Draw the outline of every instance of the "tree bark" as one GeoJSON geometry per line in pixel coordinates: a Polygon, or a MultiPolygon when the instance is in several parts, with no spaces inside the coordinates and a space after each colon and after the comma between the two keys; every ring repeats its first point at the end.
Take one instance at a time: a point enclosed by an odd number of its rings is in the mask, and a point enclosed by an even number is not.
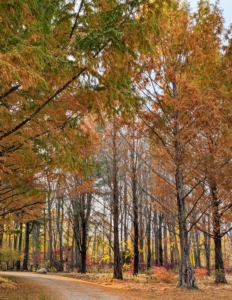
{"type": "Polygon", "coordinates": [[[28,266],[29,254],[29,244],[30,228],[30,222],[28,222],[26,223],[25,234],[25,242],[24,255],[23,266],[23,270],[28,270],[28,266]]]}
{"type": "Polygon", "coordinates": [[[186,225],[186,216],[184,195],[183,182],[183,176],[182,172],[181,167],[177,165],[175,178],[176,178],[177,203],[178,209],[179,234],[180,240],[180,246],[181,258],[179,264],[179,276],[178,287],[194,288],[197,289],[196,280],[194,276],[194,271],[192,266],[191,266],[189,254],[189,248],[188,233],[186,225]]]}
{"type": "Polygon", "coordinates": [[[151,204],[149,204],[148,207],[147,212],[148,210],[147,221],[146,229],[147,235],[147,270],[151,268],[152,267],[151,262],[152,255],[151,252],[151,204]]]}
{"type": "Polygon", "coordinates": [[[158,221],[158,211],[155,210],[154,213],[154,219],[153,217],[154,227],[155,243],[155,259],[156,257],[155,264],[158,265],[159,265],[159,238],[158,221]]]}
{"type": "Polygon", "coordinates": [[[137,277],[139,266],[139,228],[138,209],[138,201],[137,192],[136,173],[136,166],[135,147],[135,141],[133,138],[133,143],[131,151],[131,177],[132,183],[131,181],[132,190],[132,194],[133,214],[133,225],[134,233],[133,244],[134,256],[133,271],[133,275],[137,277]]]}
{"type": "Polygon", "coordinates": [[[81,256],[81,260],[80,271],[81,273],[85,274],[87,270],[86,269],[87,247],[88,233],[88,224],[91,208],[91,203],[92,197],[91,193],[86,193],[88,194],[81,194],[79,198],[78,203],[73,203],[74,209],[75,207],[74,216],[74,234],[77,246],[81,256]]]}
{"type": "Polygon", "coordinates": [[[217,185],[216,183],[212,178],[210,184],[212,199],[212,205],[213,225],[213,237],[214,241],[215,259],[215,283],[227,283],[227,281],[225,277],[225,273],[223,260],[222,251],[222,237],[221,233],[220,220],[221,216],[219,210],[220,201],[217,196],[217,185]]]}
{"type": "Polygon", "coordinates": [[[165,218],[164,227],[162,228],[164,228],[163,232],[164,238],[164,244],[163,242],[164,246],[164,266],[166,266],[168,262],[168,256],[167,241],[167,223],[165,218]]]}
{"type": "Polygon", "coordinates": [[[182,174],[179,170],[179,172],[177,172],[177,187],[178,195],[177,193],[178,209],[178,218],[179,224],[180,240],[180,244],[181,256],[179,270],[179,278],[178,287],[195,288],[197,288],[196,281],[194,276],[194,272],[190,262],[189,253],[188,232],[187,232],[185,216],[185,208],[183,199],[182,195],[181,182],[182,174]]]}
{"type": "MultiPolygon", "coordinates": [[[[20,228],[19,237],[18,250],[21,255],[22,247],[22,231],[23,225],[21,222],[20,225],[19,230],[20,228]]],[[[20,270],[20,259],[17,261],[16,262],[15,267],[16,265],[16,270],[20,270]]]]}
{"type": "Polygon", "coordinates": [[[133,210],[133,221],[134,235],[133,242],[134,254],[133,275],[137,276],[139,269],[138,271],[139,263],[139,246],[138,248],[139,242],[139,236],[138,217],[138,204],[136,192],[136,182],[135,173],[135,169],[133,166],[132,175],[132,184],[133,210]]]}
{"type": "MultiPolygon", "coordinates": [[[[206,267],[207,271],[207,275],[209,276],[211,275],[211,271],[210,256],[210,236],[205,233],[204,234],[204,241],[205,255],[206,267]]],[[[209,221],[210,219],[208,218],[208,232],[210,229],[210,221],[209,221]]],[[[204,217],[203,221],[206,225],[206,220],[204,217]]]]}
{"type": "MultiPolygon", "coordinates": [[[[181,257],[179,263],[179,276],[178,287],[193,288],[197,289],[196,280],[194,276],[194,271],[191,265],[190,260],[190,251],[189,246],[188,233],[186,221],[185,194],[183,172],[183,147],[181,147],[180,128],[180,115],[178,109],[174,115],[174,119],[175,123],[174,128],[174,150],[175,172],[175,184],[178,213],[179,232],[181,257]]],[[[177,96],[177,90],[176,85],[177,84],[173,83],[173,97],[176,98],[177,96]]]]}
{"type": "Polygon", "coordinates": [[[158,266],[163,266],[163,253],[162,238],[163,240],[162,235],[162,225],[163,215],[161,212],[159,215],[158,221],[159,220],[158,238],[158,249],[159,255],[158,266]]]}
{"type": "MultiPolygon", "coordinates": [[[[48,255],[47,257],[51,264],[53,263],[52,260],[53,260],[52,255],[53,255],[52,246],[52,206],[51,208],[52,204],[52,200],[50,194],[48,196],[47,206],[48,210],[48,255]]],[[[50,186],[49,187],[50,189],[50,186]]]]}
{"type": "Polygon", "coordinates": [[[117,177],[118,173],[117,160],[116,129],[115,121],[114,119],[113,137],[112,141],[113,145],[112,144],[113,156],[113,176],[112,180],[113,186],[113,210],[114,238],[114,246],[113,244],[114,252],[114,266],[113,277],[116,279],[123,279],[123,278],[120,255],[119,238],[119,200],[118,181],[117,177]]]}
{"type": "Polygon", "coordinates": [[[0,248],[2,248],[3,244],[3,240],[4,226],[3,224],[0,224],[0,248]]]}

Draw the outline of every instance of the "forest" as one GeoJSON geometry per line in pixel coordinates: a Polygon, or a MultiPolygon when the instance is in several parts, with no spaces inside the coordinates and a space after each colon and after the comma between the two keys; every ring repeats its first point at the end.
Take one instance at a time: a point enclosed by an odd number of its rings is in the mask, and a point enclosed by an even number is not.
{"type": "Polygon", "coordinates": [[[192,289],[198,289],[195,273],[199,270],[214,278],[215,283],[227,283],[226,274],[232,273],[232,63],[232,43],[231,28],[226,28],[223,13],[218,2],[212,4],[207,0],[199,0],[197,10],[192,12],[188,1],[167,0],[0,0],[0,64],[1,68],[0,99],[0,263],[2,269],[29,270],[33,271],[45,266],[49,271],[112,272],[113,278],[121,280],[126,272],[137,275],[159,267],[178,274],[177,286],[192,289]]]}

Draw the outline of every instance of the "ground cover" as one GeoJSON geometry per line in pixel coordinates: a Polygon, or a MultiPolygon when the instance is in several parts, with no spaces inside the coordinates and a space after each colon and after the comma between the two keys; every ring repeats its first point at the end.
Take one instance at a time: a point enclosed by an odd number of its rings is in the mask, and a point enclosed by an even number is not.
{"type": "Polygon", "coordinates": [[[197,300],[195,299],[208,300],[214,299],[221,300],[232,300],[232,277],[228,279],[228,284],[214,284],[214,277],[205,277],[197,279],[199,290],[188,290],[184,288],[177,288],[177,275],[173,283],[169,283],[159,282],[150,275],[140,274],[135,277],[129,274],[124,275],[124,281],[112,279],[112,274],[107,273],[97,274],[82,274],[74,272],[75,273],[57,273],[58,276],[62,276],[69,277],[84,281],[90,282],[102,286],[106,286],[114,290],[114,293],[122,296],[122,299],[139,300],[137,299],[150,300],[197,300]]]}
{"type": "MultiPolygon", "coordinates": [[[[232,300],[232,278],[228,277],[228,284],[223,284],[217,285],[213,283],[213,278],[202,278],[198,279],[199,290],[188,290],[181,288],[176,288],[176,283],[169,283],[159,282],[146,275],[138,275],[137,277],[133,277],[130,275],[124,275],[124,281],[112,279],[112,274],[85,274],[87,275],[76,273],[58,273],[55,275],[66,277],[64,284],[68,284],[68,278],[77,280],[80,282],[88,282],[92,290],[100,287],[103,293],[109,292],[113,295],[118,295],[123,300],[138,300],[142,298],[144,300],[194,300],[198,299],[205,300],[215,299],[220,300],[232,300]]],[[[3,279],[0,283],[0,300],[58,300],[57,295],[55,298],[47,288],[44,289],[42,285],[36,282],[32,282],[25,278],[7,277],[8,280],[3,279]]],[[[43,276],[49,276],[49,274],[43,276]]]]}
{"type": "Polygon", "coordinates": [[[43,286],[38,283],[35,283],[21,278],[10,276],[9,276],[0,277],[0,300],[53,300],[51,294],[48,290],[43,288],[43,286]]]}

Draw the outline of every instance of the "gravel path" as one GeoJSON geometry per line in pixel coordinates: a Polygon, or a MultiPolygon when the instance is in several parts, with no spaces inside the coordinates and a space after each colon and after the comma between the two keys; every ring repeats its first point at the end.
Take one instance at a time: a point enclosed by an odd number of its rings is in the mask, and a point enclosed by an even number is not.
{"type": "Polygon", "coordinates": [[[78,280],[70,278],[66,278],[47,274],[45,275],[32,273],[16,272],[0,272],[0,275],[10,276],[14,276],[29,280],[39,284],[45,288],[43,289],[49,290],[54,296],[53,298],[56,300],[112,300],[124,300],[119,296],[115,296],[111,290],[103,287],[99,287],[93,284],[89,283],[84,283],[78,280]]]}

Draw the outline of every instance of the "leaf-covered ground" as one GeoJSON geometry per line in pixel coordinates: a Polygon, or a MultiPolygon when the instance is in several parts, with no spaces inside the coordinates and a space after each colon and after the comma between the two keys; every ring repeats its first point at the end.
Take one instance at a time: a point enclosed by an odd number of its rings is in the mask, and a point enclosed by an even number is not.
{"type": "MultiPolygon", "coordinates": [[[[140,275],[135,278],[126,275],[124,281],[113,280],[109,274],[89,275],[83,275],[75,273],[70,274],[55,274],[57,275],[67,277],[64,284],[68,284],[68,277],[74,278],[81,282],[89,282],[89,287],[94,291],[95,288],[100,288],[103,293],[109,293],[116,296],[117,294],[121,299],[140,300],[162,300],[194,300],[198,299],[205,300],[215,299],[220,300],[232,300],[232,279],[228,278],[229,284],[225,285],[215,285],[212,279],[204,279],[198,281],[199,290],[188,290],[180,288],[176,288],[176,284],[158,283],[146,276],[140,275]]],[[[41,284],[22,278],[10,277],[11,281],[2,280],[0,284],[0,300],[53,300],[54,294],[52,295],[50,289],[44,288],[41,284]]],[[[58,300],[57,295],[54,300],[58,300]]]]}
{"type": "Polygon", "coordinates": [[[0,300],[52,300],[52,296],[50,291],[44,289],[41,285],[21,278],[8,276],[7,277],[3,276],[5,277],[0,277],[0,300]]]}
{"type": "Polygon", "coordinates": [[[69,273],[65,274],[60,272],[59,276],[71,277],[76,279],[94,283],[101,286],[105,286],[111,289],[116,293],[122,297],[122,299],[139,300],[143,299],[144,300],[191,300],[195,300],[199,299],[204,300],[209,300],[213,299],[220,300],[232,300],[232,278],[228,278],[228,284],[226,285],[223,284],[219,285],[214,284],[213,277],[209,279],[207,278],[202,279],[198,279],[199,290],[187,290],[183,288],[177,288],[175,284],[160,283],[156,282],[149,276],[143,275],[139,275],[136,277],[129,275],[124,275],[124,281],[112,279],[112,274],[89,274],[69,273]]]}

